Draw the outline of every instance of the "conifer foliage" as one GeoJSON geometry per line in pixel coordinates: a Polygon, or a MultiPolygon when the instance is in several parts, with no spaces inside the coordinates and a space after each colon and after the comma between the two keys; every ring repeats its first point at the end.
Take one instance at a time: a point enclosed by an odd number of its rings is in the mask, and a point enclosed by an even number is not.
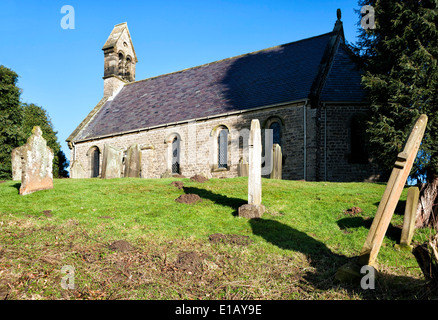
{"type": "MultiPolygon", "coordinates": [[[[391,170],[397,155],[402,149],[415,121],[420,114],[426,114],[428,118],[428,126],[417,158],[410,177],[424,180],[419,210],[423,217],[420,225],[437,224],[434,220],[433,206],[436,201],[438,182],[438,33],[437,25],[438,19],[438,0],[360,0],[359,6],[370,5],[374,10],[375,29],[360,27],[358,42],[351,47],[356,53],[365,71],[362,82],[369,94],[371,109],[367,132],[369,136],[369,149],[375,161],[387,170],[391,170]]],[[[360,20],[366,15],[361,13],[360,20]]]]}

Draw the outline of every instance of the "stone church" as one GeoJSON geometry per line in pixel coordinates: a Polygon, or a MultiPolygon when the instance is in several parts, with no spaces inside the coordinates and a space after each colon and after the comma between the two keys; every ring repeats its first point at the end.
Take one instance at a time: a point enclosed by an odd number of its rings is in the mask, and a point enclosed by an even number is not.
{"type": "Polygon", "coordinates": [[[78,178],[107,177],[108,154],[116,152],[118,167],[115,177],[134,176],[145,178],[157,178],[180,174],[189,177],[199,173],[209,177],[235,177],[239,175],[239,165],[247,159],[246,135],[252,119],[258,119],[263,132],[271,132],[263,135],[263,154],[267,156],[266,140],[279,145],[282,151],[282,179],[317,181],[372,181],[379,177],[378,169],[370,161],[364,148],[361,120],[368,107],[366,94],[361,85],[361,72],[353,61],[351,53],[345,43],[341,14],[338,9],[338,19],[330,32],[305,39],[151,78],[135,81],[135,69],[138,61],[126,22],[116,25],[102,48],[104,55],[104,96],[67,139],[71,154],[71,177],[78,178]],[[127,159],[132,152],[137,153],[136,170],[132,171],[127,159]]]}

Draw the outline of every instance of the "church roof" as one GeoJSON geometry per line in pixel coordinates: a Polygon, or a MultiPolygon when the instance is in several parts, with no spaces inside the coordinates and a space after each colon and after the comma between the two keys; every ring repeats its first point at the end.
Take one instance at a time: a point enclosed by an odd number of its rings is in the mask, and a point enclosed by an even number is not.
{"type": "Polygon", "coordinates": [[[309,99],[321,102],[364,102],[366,97],[360,83],[361,74],[350,57],[348,50],[343,43],[343,33],[334,31],[322,35],[203,65],[168,74],[126,84],[112,100],[101,101],[99,108],[93,110],[93,115],[85,126],[79,130],[67,141],[78,141],[125,132],[134,131],[151,127],[217,115],[309,99]]]}

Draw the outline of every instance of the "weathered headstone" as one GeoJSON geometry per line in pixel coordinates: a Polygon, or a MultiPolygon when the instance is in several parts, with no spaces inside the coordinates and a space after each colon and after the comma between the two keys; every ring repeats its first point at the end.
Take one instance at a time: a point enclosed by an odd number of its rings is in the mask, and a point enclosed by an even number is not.
{"type": "Polygon", "coordinates": [[[376,259],[384,237],[389,225],[395,209],[408,177],[414,161],[417,155],[426,127],[428,119],[426,115],[422,114],[416,121],[402,152],[398,154],[395,164],[375,216],[364,245],[357,260],[350,264],[341,267],[336,274],[336,278],[340,280],[345,278],[347,274],[358,274],[358,269],[367,265],[375,268],[376,259]]]}
{"type": "Polygon", "coordinates": [[[15,181],[21,181],[22,171],[23,151],[23,146],[13,149],[13,150],[11,154],[12,170],[12,180],[15,181]]]}
{"type": "Polygon", "coordinates": [[[270,177],[272,179],[282,179],[282,153],[281,146],[278,144],[274,144],[273,147],[273,154],[272,169],[270,177]]]}
{"type": "Polygon", "coordinates": [[[22,166],[21,185],[19,193],[22,195],[26,195],[34,192],[53,188],[53,175],[52,170],[54,155],[53,151],[48,147],[46,141],[42,136],[41,128],[37,126],[32,129],[32,134],[28,139],[26,144],[22,147],[20,151],[23,157],[22,166]]]}
{"type": "Polygon", "coordinates": [[[102,166],[101,178],[105,179],[120,178],[122,177],[123,169],[123,151],[113,147],[107,144],[105,144],[103,153],[102,166]]]}
{"type": "Polygon", "coordinates": [[[416,213],[417,208],[419,199],[419,187],[409,187],[408,191],[405,210],[404,216],[404,220],[400,242],[400,244],[396,244],[394,248],[400,249],[407,250],[411,251],[413,247],[412,248],[411,243],[414,233],[415,229],[416,213]]]}
{"type": "Polygon", "coordinates": [[[141,171],[141,152],[140,148],[138,144],[137,144],[130,146],[127,151],[125,162],[124,177],[140,177],[141,171]]]}
{"type": "Polygon", "coordinates": [[[249,169],[249,165],[246,159],[247,158],[243,156],[240,160],[237,168],[238,172],[238,176],[241,177],[247,177],[248,175],[249,169]]]}
{"type": "Polygon", "coordinates": [[[261,155],[262,149],[260,124],[258,119],[252,119],[249,140],[249,162],[248,185],[248,203],[238,208],[238,215],[247,218],[260,218],[265,211],[265,207],[261,203],[262,194],[261,175],[261,155]]]}
{"type": "Polygon", "coordinates": [[[70,177],[73,179],[81,179],[88,178],[87,173],[83,167],[79,160],[76,160],[72,161],[70,169],[70,177]]]}

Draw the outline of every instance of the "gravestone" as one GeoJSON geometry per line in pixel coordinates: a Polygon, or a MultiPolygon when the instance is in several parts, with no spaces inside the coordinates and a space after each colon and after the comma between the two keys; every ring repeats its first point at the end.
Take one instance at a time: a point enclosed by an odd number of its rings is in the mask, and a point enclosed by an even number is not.
{"type": "Polygon", "coordinates": [[[13,149],[13,150],[11,154],[12,170],[12,180],[15,181],[21,181],[22,171],[23,151],[23,146],[13,149]]]}
{"type": "Polygon", "coordinates": [[[419,199],[419,187],[409,187],[408,191],[405,210],[403,227],[400,242],[400,244],[396,244],[395,247],[397,249],[407,250],[411,251],[413,248],[411,244],[415,229],[416,213],[417,208],[419,199]]]}
{"type": "Polygon", "coordinates": [[[281,146],[278,144],[274,144],[273,147],[273,154],[272,169],[270,177],[272,179],[282,179],[282,153],[281,146]]]}
{"type": "Polygon", "coordinates": [[[71,165],[70,170],[70,175],[72,179],[81,179],[88,178],[87,172],[85,170],[79,160],[74,160],[71,165]]]}
{"type": "Polygon", "coordinates": [[[416,121],[402,152],[398,154],[396,161],[388,182],[367,237],[358,258],[353,262],[341,267],[336,274],[335,278],[342,281],[360,276],[359,269],[363,266],[370,266],[375,268],[377,256],[395,209],[408,177],[414,161],[417,155],[426,127],[428,119],[426,115],[422,114],[416,121]]]}
{"type": "Polygon", "coordinates": [[[249,165],[246,159],[247,158],[243,156],[240,160],[237,168],[238,172],[238,176],[241,177],[247,177],[248,175],[249,169],[249,165]]]}
{"type": "Polygon", "coordinates": [[[19,191],[20,195],[26,195],[34,192],[53,188],[53,175],[52,170],[54,155],[53,151],[48,147],[46,141],[42,136],[41,128],[37,126],[32,129],[32,134],[28,139],[26,144],[20,150],[23,158],[22,165],[21,186],[19,191]]]}
{"type": "Polygon", "coordinates": [[[124,177],[140,177],[141,171],[141,152],[140,148],[138,144],[137,144],[130,146],[127,151],[125,162],[124,177]]]}
{"type": "Polygon", "coordinates": [[[122,177],[123,169],[123,151],[113,147],[107,144],[105,144],[103,153],[102,166],[101,178],[105,179],[120,178],[122,177]]]}
{"type": "Polygon", "coordinates": [[[252,119],[249,140],[249,161],[248,184],[248,203],[238,208],[238,214],[239,216],[247,218],[259,218],[263,215],[265,208],[261,203],[262,194],[261,175],[261,155],[262,149],[260,124],[258,119],[252,119]]]}

